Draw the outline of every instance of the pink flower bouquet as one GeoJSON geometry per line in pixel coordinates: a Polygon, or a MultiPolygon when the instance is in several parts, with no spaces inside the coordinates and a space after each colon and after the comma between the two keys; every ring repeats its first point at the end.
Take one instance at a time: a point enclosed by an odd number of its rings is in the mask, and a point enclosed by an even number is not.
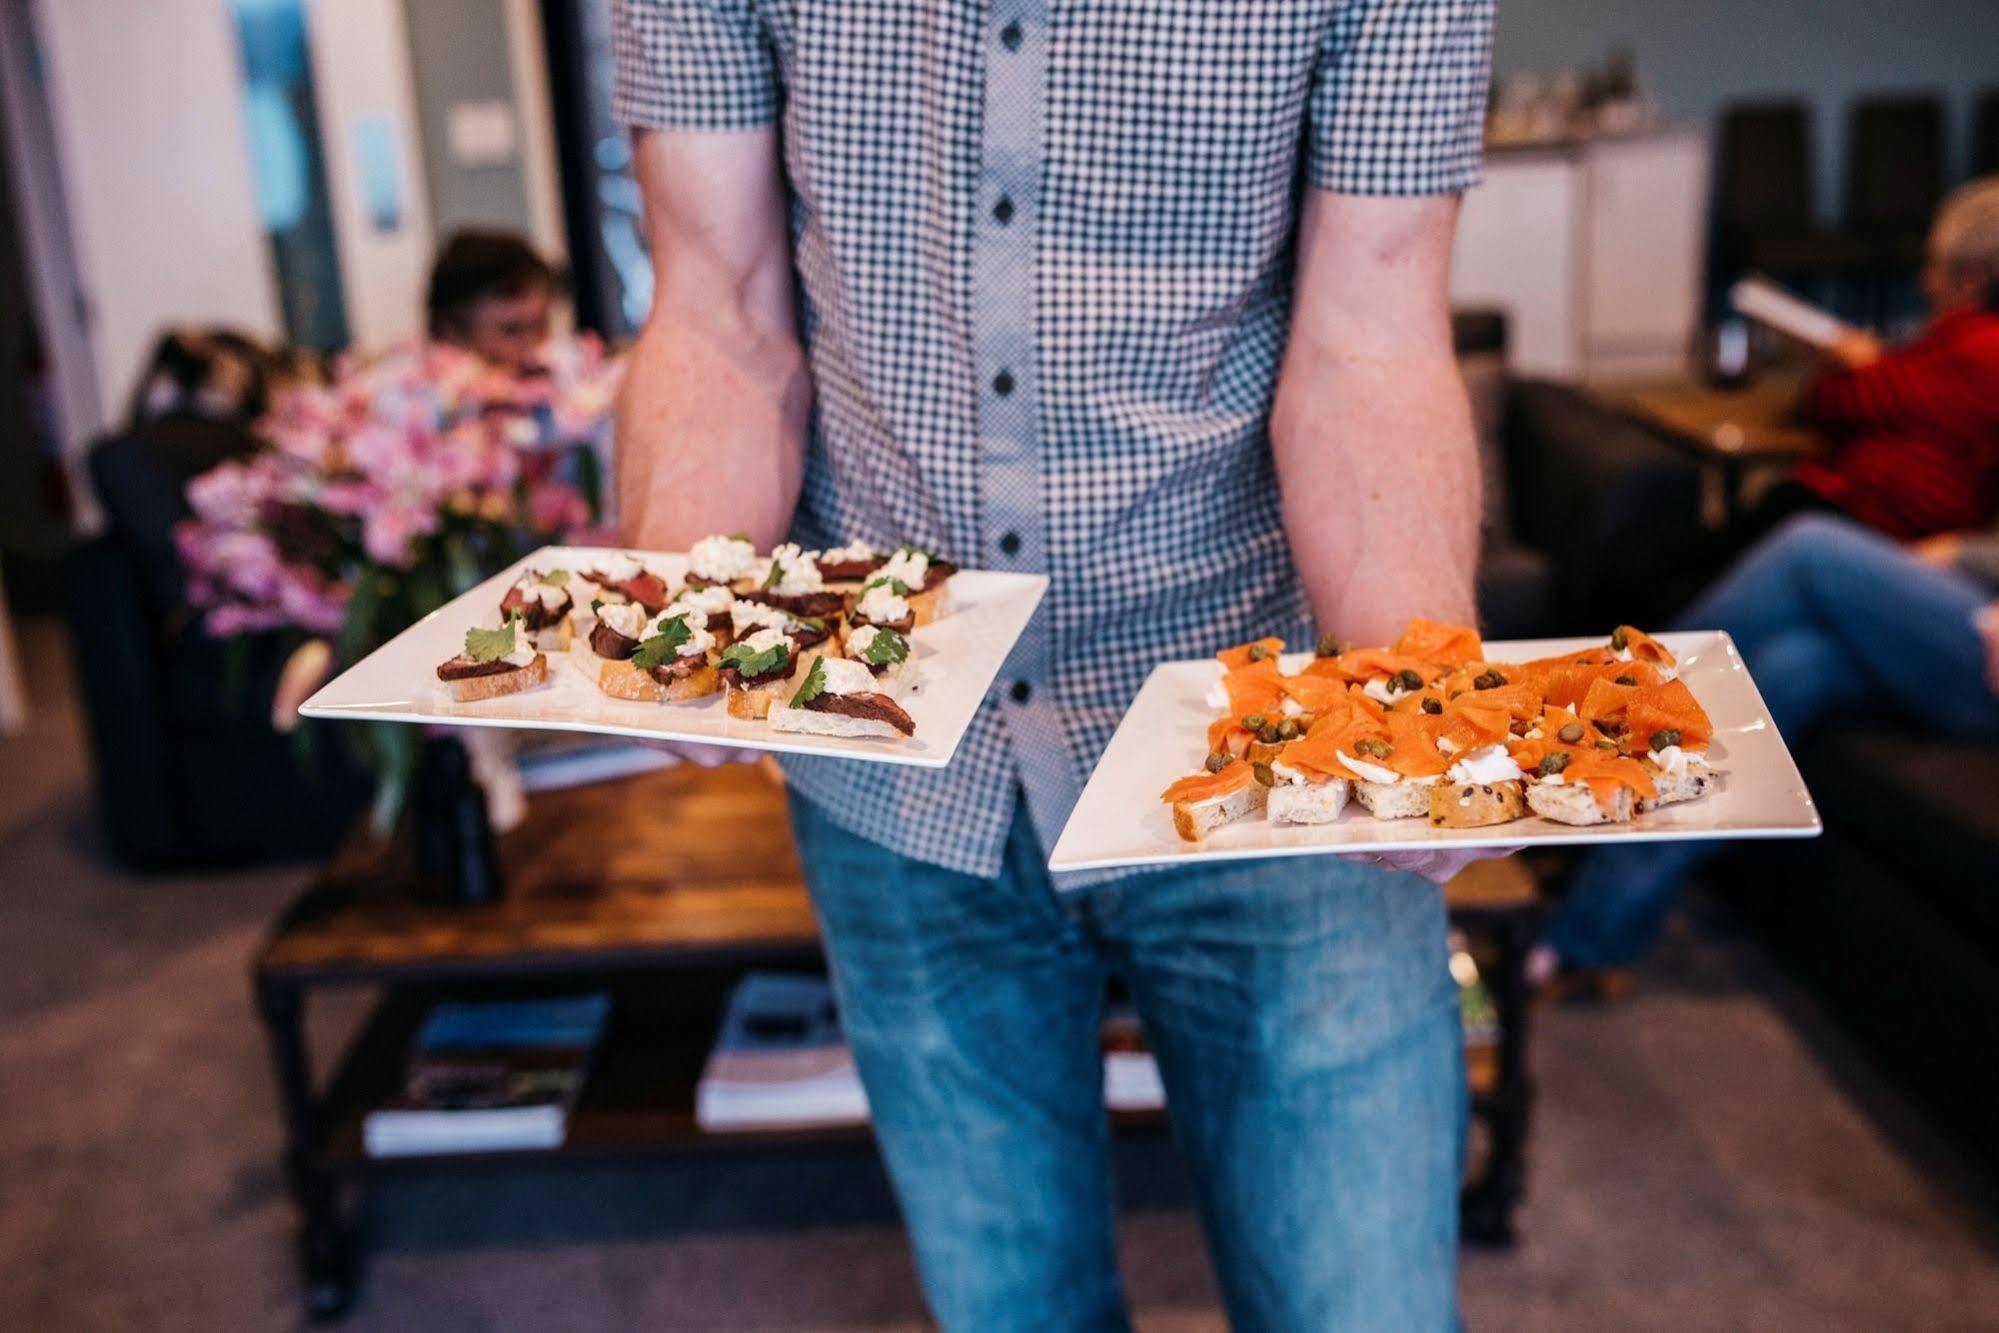
{"type": "MultiPolygon", "coordinates": [[[[598,519],[601,460],[622,365],[588,337],[545,348],[539,373],[524,378],[499,372],[470,354],[439,344],[418,345],[371,364],[342,366],[330,384],[294,386],[281,392],[257,431],[269,447],[198,476],[186,489],[193,516],[175,531],[190,604],[218,639],[261,632],[335,641],[334,665],[348,665],[405,627],[538,545],[579,536],[598,519]]],[[[402,729],[383,728],[369,745],[388,800],[396,804],[414,752],[402,729]]]]}

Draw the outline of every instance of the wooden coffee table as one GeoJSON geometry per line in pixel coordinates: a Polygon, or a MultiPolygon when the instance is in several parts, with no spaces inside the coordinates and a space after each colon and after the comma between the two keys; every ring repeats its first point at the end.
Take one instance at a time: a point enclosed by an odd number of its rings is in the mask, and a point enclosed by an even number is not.
{"type": "Polygon", "coordinates": [[[1776,375],[1734,390],[1690,384],[1632,390],[1619,401],[1622,410],[1698,461],[1717,482],[1718,520],[1733,514],[1743,498],[1745,481],[1756,470],[1784,466],[1816,455],[1823,447],[1823,438],[1797,420],[1797,407],[1806,381],[1794,376],[1776,375]]]}
{"type": "MultiPolygon", "coordinates": [[[[350,1306],[357,1268],[352,1203],[370,1175],[528,1159],[589,1160],[871,1141],[865,1127],[713,1133],[694,1119],[694,1090],[732,987],[752,967],[820,967],[817,929],[789,835],[781,784],[760,766],[684,769],[537,796],[527,822],[499,842],[508,893],[495,904],[467,908],[425,898],[412,871],[391,851],[359,839],[280,917],[254,961],[253,986],[267,1036],[285,1124],[284,1173],[302,1219],[298,1250],[309,1313],[330,1318],[350,1306]],[[378,1159],[362,1149],[363,1119],[401,1086],[412,1038],[431,1004],[444,997],[507,995],[608,987],[618,1001],[562,1146],[554,1149],[378,1159]],[[379,987],[381,996],[353,1043],[324,1071],[315,1068],[305,1037],[305,1008],[317,987],[379,987]]],[[[1500,1042],[1470,1051],[1475,1113],[1487,1124],[1491,1146],[1464,1197],[1468,1236],[1504,1242],[1520,1187],[1529,1097],[1525,1063],[1526,992],[1520,974],[1537,909],[1531,878],[1511,862],[1485,866],[1453,887],[1454,913],[1481,944],[1502,1027],[1500,1042]]],[[[1112,1119],[1121,1130],[1158,1132],[1165,1119],[1156,1113],[1120,1113],[1112,1119]]]]}

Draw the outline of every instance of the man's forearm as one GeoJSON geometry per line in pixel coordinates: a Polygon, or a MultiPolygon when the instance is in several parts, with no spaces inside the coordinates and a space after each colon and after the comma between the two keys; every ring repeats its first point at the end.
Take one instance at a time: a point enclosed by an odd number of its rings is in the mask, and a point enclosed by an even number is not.
{"type": "Polygon", "coordinates": [[[705,328],[685,311],[657,308],[635,348],[619,413],[617,454],[621,533],[633,547],[681,550],[710,532],[744,532],[763,550],[778,542],[788,528],[801,484],[805,434],[813,395],[805,360],[792,333],[762,333],[705,328]]]}
{"type": "Polygon", "coordinates": [[[648,233],[655,265],[654,307],[635,348],[619,413],[617,446],[620,525],[626,542],[641,548],[682,549],[711,532],[743,532],[764,549],[776,543],[789,526],[801,485],[812,394],[809,371],[797,337],[784,192],[773,131],[734,133],[645,133],[635,142],[635,169],[646,203],[648,233]]]}
{"type": "Polygon", "coordinates": [[[1478,541],[1479,481],[1476,446],[1462,382],[1450,357],[1419,353],[1388,356],[1293,347],[1282,378],[1272,428],[1287,535],[1321,629],[1368,645],[1391,642],[1412,614],[1467,624],[1475,617],[1473,586],[1478,541]]]}

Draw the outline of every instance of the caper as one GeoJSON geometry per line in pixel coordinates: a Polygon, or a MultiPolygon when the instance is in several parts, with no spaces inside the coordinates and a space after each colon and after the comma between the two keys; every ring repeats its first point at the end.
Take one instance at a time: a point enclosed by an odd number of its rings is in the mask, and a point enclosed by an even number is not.
{"type": "Polygon", "coordinates": [[[1412,669],[1405,668],[1397,672],[1392,679],[1394,686],[1403,691],[1412,691],[1421,689],[1424,683],[1419,673],[1412,669]]]}
{"type": "Polygon", "coordinates": [[[1635,686],[1637,682],[1636,678],[1628,674],[1616,676],[1614,683],[1621,686],[1635,686]]]}
{"type": "Polygon", "coordinates": [[[1268,647],[1261,642],[1249,645],[1247,652],[1248,661],[1255,662],[1265,660],[1271,655],[1268,647]]]}
{"type": "Polygon", "coordinates": [[[1288,740],[1297,738],[1301,733],[1301,726],[1295,718],[1286,718],[1278,727],[1279,739],[1288,740]]]}
{"type": "Polygon", "coordinates": [[[1578,723],[1571,723],[1562,727],[1558,733],[1558,738],[1565,743],[1576,743],[1581,741],[1585,734],[1584,728],[1578,723]]]}
{"type": "Polygon", "coordinates": [[[1613,649],[1623,652],[1629,645],[1629,634],[1627,628],[1620,626],[1615,629],[1610,637],[1610,644],[1613,649]]]}
{"type": "Polygon", "coordinates": [[[1253,732],[1261,732],[1268,724],[1266,717],[1261,713],[1249,715],[1243,718],[1241,724],[1245,730],[1253,732]]]}
{"type": "Polygon", "coordinates": [[[1608,751],[1616,751],[1618,747],[1614,741],[1605,739],[1595,742],[1596,748],[1608,751]]]}
{"type": "Polygon", "coordinates": [[[1347,651],[1347,644],[1335,634],[1328,633],[1321,636],[1315,647],[1315,655],[1322,658],[1340,656],[1347,651]]]}
{"type": "Polygon", "coordinates": [[[1421,702],[1421,708],[1424,713],[1432,715],[1440,715],[1443,711],[1443,706],[1436,698],[1425,697],[1421,702]]]}
{"type": "Polygon", "coordinates": [[[1260,762],[1252,765],[1252,773],[1255,781],[1260,785],[1266,787],[1271,787],[1275,785],[1275,779],[1274,774],[1269,764],[1260,762]]]}
{"type": "Polygon", "coordinates": [[[1682,744],[1682,733],[1680,729],[1668,727],[1654,732],[1651,737],[1651,749],[1660,750],[1682,744]]]}
{"type": "Polygon", "coordinates": [[[1265,744],[1275,744],[1282,738],[1281,729],[1278,724],[1272,723],[1267,725],[1257,733],[1258,740],[1265,744]]]}
{"type": "Polygon", "coordinates": [[[1473,680],[1474,688],[1482,691],[1503,686],[1508,682],[1501,673],[1494,669],[1488,669],[1473,680]]]}
{"type": "Polygon", "coordinates": [[[1218,773],[1231,762],[1231,757],[1223,751],[1215,751],[1208,755],[1205,762],[1206,771],[1212,774],[1218,773]]]}
{"type": "Polygon", "coordinates": [[[1463,688],[1450,691],[1449,697],[1453,702],[1467,692],[1463,688]]]}
{"type": "Polygon", "coordinates": [[[1554,751],[1544,756],[1538,766],[1537,771],[1541,777],[1546,777],[1563,772],[1569,765],[1571,757],[1567,751],[1554,751]]]}
{"type": "Polygon", "coordinates": [[[1392,748],[1388,743],[1373,739],[1364,739],[1356,743],[1355,747],[1358,753],[1375,758],[1387,758],[1392,752],[1392,748]]]}

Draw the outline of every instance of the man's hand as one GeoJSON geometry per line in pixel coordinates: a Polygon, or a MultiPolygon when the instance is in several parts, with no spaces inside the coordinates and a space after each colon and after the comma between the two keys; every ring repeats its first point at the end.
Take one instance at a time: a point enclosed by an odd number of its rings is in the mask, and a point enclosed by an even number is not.
{"type": "Polygon", "coordinates": [[[1909,553],[1920,562],[1935,569],[1949,569],[1955,564],[1963,548],[1963,534],[1954,532],[1937,534],[1911,543],[1909,553]]]}
{"type": "Polygon", "coordinates": [[[1826,358],[1843,370],[1865,369],[1881,360],[1886,351],[1886,345],[1873,333],[1863,330],[1852,330],[1842,335],[1825,350],[1826,358]]]}
{"type": "Polygon", "coordinates": [[[1438,885],[1446,883],[1469,865],[1479,861],[1507,857],[1521,849],[1517,847],[1467,849],[1446,847],[1433,850],[1379,853],[1359,853],[1344,855],[1342,859],[1364,864],[1377,865],[1390,870],[1416,874],[1438,885]]]}

